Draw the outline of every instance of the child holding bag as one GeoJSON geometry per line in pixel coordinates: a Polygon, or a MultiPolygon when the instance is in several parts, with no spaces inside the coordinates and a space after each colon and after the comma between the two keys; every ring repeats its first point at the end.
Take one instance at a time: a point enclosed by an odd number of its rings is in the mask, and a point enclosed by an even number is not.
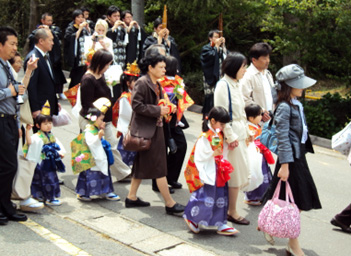
{"type": "Polygon", "coordinates": [[[223,146],[224,140],[222,131],[226,123],[230,121],[229,113],[222,107],[213,107],[208,116],[203,122],[202,129],[203,132],[197,141],[193,149],[185,171],[185,176],[190,192],[192,192],[190,199],[185,209],[183,217],[190,230],[195,233],[199,233],[200,229],[199,226],[212,227],[216,227],[219,235],[233,235],[240,232],[234,228],[227,225],[228,189],[226,182],[230,179],[229,173],[234,169],[228,161],[223,159],[223,146]]]}
{"type": "Polygon", "coordinates": [[[101,97],[93,103],[94,108],[89,108],[86,118],[90,122],[79,136],[71,142],[72,160],[72,168],[74,173],[79,173],[78,180],[76,186],[77,199],[81,201],[90,201],[94,198],[104,198],[111,201],[119,201],[120,197],[114,193],[109,166],[113,164],[114,159],[111,150],[111,145],[103,138],[105,125],[104,118],[106,112],[111,105],[111,102],[106,98],[101,97]]]}
{"type": "Polygon", "coordinates": [[[63,146],[57,138],[55,138],[51,131],[53,126],[52,119],[50,115],[50,106],[47,100],[40,113],[35,119],[35,125],[40,130],[31,136],[30,135],[31,125],[27,125],[26,130],[26,139],[27,143],[23,146],[23,152],[26,159],[37,163],[31,186],[31,193],[33,197],[39,201],[45,201],[45,204],[53,206],[57,206],[61,205],[61,201],[56,198],[60,197],[60,190],[58,177],[56,171],[65,172],[65,167],[61,159],[66,152],[63,146]]]}
{"type": "Polygon", "coordinates": [[[264,146],[257,138],[262,132],[262,128],[260,127],[260,123],[262,119],[263,109],[257,104],[251,104],[247,106],[246,105],[245,110],[248,122],[249,128],[254,134],[255,142],[250,142],[255,144],[258,149],[259,149],[262,156],[262,170],[263,180],[262,184],[255,189],[251,191],[245,192],[245,203],[251,205],[256,206],[261,205],[261,201],[264,194],[268,188],[272,179],[272,176],[270,168],[267,163],[274,164],[274,159],[269,149],[264,146]]]}

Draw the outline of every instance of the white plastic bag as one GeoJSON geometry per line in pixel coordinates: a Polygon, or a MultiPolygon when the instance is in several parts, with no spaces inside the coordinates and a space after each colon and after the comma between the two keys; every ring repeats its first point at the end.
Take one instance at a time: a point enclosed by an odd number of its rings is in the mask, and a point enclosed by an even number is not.
{"type": "Polygon", "coordinates": [[[248,167],[250,172],[249,183],[246,187],[245,186],[242,190],[246,192],[251,191],[255,189],[260,186],[263,182],[262,163],[262,158],[263,156],[259,151],[254,142],[250,142],[248,146],[248,167]]]}
{"type": "Polygon", "coordinates": [[[55,127],[67,125],[72,123],[72,122],[71,118],[67,111],[62,108],[61,109],[57,116],[55,114],[53,117],[53,124],[55,127]]]}
{"type": "Polygon", "coordinates": [[[344,129],[340,131],[336,134],[332,136],[332,148],[342,153],[342,154],[347,156],[348,155],[351,148],[351,121],[344,129]]]}

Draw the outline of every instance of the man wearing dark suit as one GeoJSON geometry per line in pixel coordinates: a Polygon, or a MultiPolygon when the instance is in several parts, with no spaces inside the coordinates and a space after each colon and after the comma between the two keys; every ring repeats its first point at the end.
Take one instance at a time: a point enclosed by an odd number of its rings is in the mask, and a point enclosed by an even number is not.
{"type": "Polygon", "coordinates": [[[33,117],[34,118],[39,114],[42,107],[48,99],[50,106],[50,110],[51,115],[57,115],[59,107],[55,91],[55,80],[53,70],[48,53],[50,51],[51,51],[54,43],[53,40],[53,36],[50,30],[42,28],[37,30],[35,34],[35,46],[33,50],[28,54],[26,58],[25,63],[27,63],[28,59],[32,57],[33,53],[39,59],[37,64],[38,68],[34,71],[28,86],[28,93],[30,105],[33,117]]]}
{"type": "Polygon", "coordinates": [[[53,35],[54,39],[54,44],[50,53],[50,58],[51,64],[53,68],[53,72],[55,79],[56,92],[62,100],[67,99],[63,93],[63,85],[67,82],[63,73],[62,68],[61,39],[62,41],[63,37],[61,29],[53,24],[53,16],[48,13],[43,13],[41,20],[41,24],[30,34],[28,38],[29,42],[29,50],[33,50],[35,43],[35,34],[38,29],[45,28],[49,28],[53,35]]]}

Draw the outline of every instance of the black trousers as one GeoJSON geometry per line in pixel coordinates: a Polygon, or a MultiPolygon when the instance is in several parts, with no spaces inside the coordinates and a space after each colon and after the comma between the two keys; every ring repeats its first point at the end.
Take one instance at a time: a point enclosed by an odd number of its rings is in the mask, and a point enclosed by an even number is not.
{"type": "Polygon", "coordinates": [[[349,205],[340,213],[335,216],[336,219],[342,223],[348,226],[350,226],[351,224],[351,204],[349,205]]]}
{"type": "Polygon", "coordinates": [[[16,212],[12,204],[11,199],[12,187],[14,178],[17,171],[17,152],[19,140],[19,136],[17,124],[16,120],[12,117],[0,117],[0,169],[0,212],[6,215],[12,215],[16,212]]]}

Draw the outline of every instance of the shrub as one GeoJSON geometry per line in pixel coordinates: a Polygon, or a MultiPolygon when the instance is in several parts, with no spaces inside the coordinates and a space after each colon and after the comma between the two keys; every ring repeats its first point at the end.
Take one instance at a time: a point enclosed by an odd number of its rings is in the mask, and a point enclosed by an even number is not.
{"type": "Polygon", "coordinates": [[[333,135],[345,127],[345,124],[348,123],[351,118],[351,99],[348,95],[345,99],[338,93],[332,94],[328,93],[322,97],[322,99],[315,101],[305,101],[304,104],[305,113],[309,129],[309,133],[318,136],[330,139],[333,135]]]}

